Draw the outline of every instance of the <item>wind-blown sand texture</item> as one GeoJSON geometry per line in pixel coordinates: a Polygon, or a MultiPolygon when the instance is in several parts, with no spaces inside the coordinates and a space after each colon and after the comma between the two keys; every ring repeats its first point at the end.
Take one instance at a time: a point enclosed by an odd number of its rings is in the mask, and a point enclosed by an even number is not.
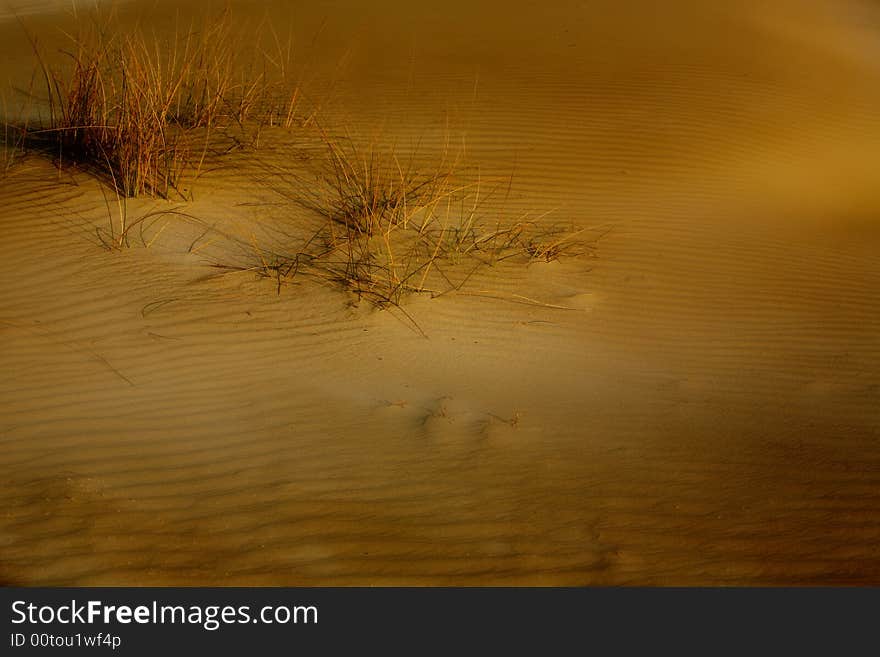
{"type": "MultiPolygon", "coordinates": [[[[175,221],[151,247],[111,252],[98,248],[94,229],[107,223],[107,206],[96,179],[31,155],[0,180],[0,581],[28,585],[355,585],[880,584],[880,7],[871,2],[655,2],[647,1],[432,3],[339,1],[234,5],[236,12],[293,22],[326,120],[433,153],[450,133],[466,136],[468,158],[488,177],[514,176],[505,204],[511,213],[547,211],[580,227],[609,226],[593,257],[484,270],[464,294],[412,298],[405,307],[427,339],[393,309],[380,311],[335,288],[304,279],[280,288],[247,272],[219,275],[209,264],[241,255],[221,241],[189,253],[197,231],[175,221]]],[[[299,153],[296,130],[268,133],[259,152],[235,154],[196,180],[186,211],[227,228],[273,220],[279,201],[256,162],[286,165],[299,153]]],[[[34,61],[19,24],[0,23],[0,57],[15,84],[29,79],[34,61]]],[[[69,15],[30,16],[28,24],[49,41],[69,15]]],[[[144,16],[162,30],[170,13],[145,2],[144,16]]],[[[164,201],[135,199],[130,212],[159,207],[164,201]]]]}

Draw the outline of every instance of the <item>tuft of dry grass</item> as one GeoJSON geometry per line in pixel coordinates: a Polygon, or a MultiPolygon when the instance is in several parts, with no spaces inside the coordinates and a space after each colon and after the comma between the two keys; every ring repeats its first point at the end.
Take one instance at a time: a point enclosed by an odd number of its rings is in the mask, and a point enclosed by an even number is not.
{"type": "Polygon", "coordinates": [[[112,16],[94,15],[79,24],[60,63],[50,64],[34,35],[30,37],[45,91],[43,102],[48,114],[39,124],[20,127],[27,145],[53,155],[60,164],[74,164],[100,175],[120,195],[132,197],[146,194],[166,198],[174,195],[183,196],[179,184],[186,173],[197,177],[213,134],[236,127],[245,133],[247,123],[292,125],[299,97],[298,88],[289,81],[290,48],[274,37],[277,52],[267,49],[256,36],[246,48],[243,37],[233,30],[229,12],[205,20],[202,26],[191,25],[164,39],[137,29],[126,29],[112,16]]]}
{"type": "Polygon", "coordinates": [[[188,158],[187,145],[171,119],[171,111],[179,81],[170,78],[144,42],[133,36],[112,36],[107,26],[87,24],[72,41],[72,49],[66,52],[67,62],[56,68],[50,68],[33,38],[34,50],[38,58],[47,93],[48,125],[28,131],[28,142],[56,155],[60,164],[76,164],[103,175],[117,193],[130,197],[146,193],[165,197],[176,187],[188,158]]]}
{"type": "Polygon", "coordinates": [[[488,183],[464,166],[462,156],[444,151],[427,166],[420,165],[415,154],[405,156],[373,139],[364,145],[349,137],[335,137],[320,129],[318,134],[326,154],[306,175],[268,165],[266,180],[269,187],[291,202],[290,227],[271,248],[261,243],[252,235],[240,241],[252,254],[253,264],[230,269],[254,271],[274,281],[277,287],[302,274],[332,282],[381,307],[398,307],[412,294],[429,294],[435,297],[462,289],[477,272],[507,261],[525,264],[589,252],[587,233],[548,224],[544,217],[512,216],[487,208],[487,201],[498,193],[502,183],[488,183]],[[314,219],[305,231],[306,218],[292,210],[298,207],[314,219]]]}

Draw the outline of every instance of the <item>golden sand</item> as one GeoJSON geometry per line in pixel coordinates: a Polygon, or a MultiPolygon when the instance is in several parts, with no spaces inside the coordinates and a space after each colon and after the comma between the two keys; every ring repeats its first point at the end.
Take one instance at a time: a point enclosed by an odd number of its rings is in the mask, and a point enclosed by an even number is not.
{"type": "MultiPolygon", "coordinates": [[[[880,166],[880,9],[868,2],[713,2],[466,3],[340,2],[233,6],[254,20],[293,21],[298,52],[326,121],[431,155],[452,135],[486,178],[514,176],[503,203],[510,213],[547,212],[580,227],[608,226],[594,257],[482,270],[463,294],[413,297],[405,307],[425,338],[392,308],[381,312],[330,286],[302,280],[281,288],[245,272],[218,276],[211,263],[241,256],[221,240],[193,254],[194,227],[174,222],[151,247],[109,252],[96,246],[94,229],[107,222],[107,204],[96,180],[31,156],[0,181],[0,473],[0,581],[31,585],[731,584],[880,583],[880,166]]],[[[186,211],[230,230],[274,220],[279,202],[245,152],[197,179],[186,211]]],[[[34,61],[19,25],[0,23],[0,56],[14,85],[29,79],[34,61]]],[[[298,153],[297,136],[270,132],[257,158],[285,165],[298,153]]],[[[49,46],[69,14],[29,17],[49,46]]],[[[166,30],[174,13],[144,2],[143,18],[166,30]]],[[[131,212],[149,211],[163,201],[135,198],[131,212]]],[[[142,8],[135,2],[122,13],[130,21],[142,8]]]]}

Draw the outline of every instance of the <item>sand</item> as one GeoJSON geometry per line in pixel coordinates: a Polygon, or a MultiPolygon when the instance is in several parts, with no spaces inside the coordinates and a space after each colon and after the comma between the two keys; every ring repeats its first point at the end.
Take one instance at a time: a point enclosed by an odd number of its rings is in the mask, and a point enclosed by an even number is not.
{"type": "MultiPolygon", "coordinates": [[[[484,271],[463,294],[411,298],[405,308],[424,335],[394,309],[380,311],[331,286],[305,281],[280,288],[249,273],[218,275],[211,262],[240,256],[222,241],[191,254],[194,227],[175,222],[149,247],[106,252],[93,239],[108,213],[98,181],[32,155],[0,181],[0,581],[26,585],[614,585],[879,584],[880,564],[880,154],[880,8],[869,2],[689,2],[607,1],[432,4],[339,0],[289,4],[237,3],[234,11],[292,21],[325,120],[432,153],[453,133],[488,178],[514,175],[506,206],[510,212],[546,212],[580,227],[607,226],[593,256],[484,271]]],[[[247,152],[196,180],[186,211],[226,227],[272,220],[276,199],[247,152]]],[[[9,80],[28,79],[33,64],[17,23],[0,22],[0,47],[9,80]]],[[[258,158],[284,165],[297,151],[297,136],[272,132],[258,158]]],[[[49,36],[72,20],[65,12],[28,17],[49,36]]],[[[167,26],[162,6],[144,2],[144,19],[167,26]]],[[[139,198],[130,211],[145,211],[163,202],[139,198]]]]}

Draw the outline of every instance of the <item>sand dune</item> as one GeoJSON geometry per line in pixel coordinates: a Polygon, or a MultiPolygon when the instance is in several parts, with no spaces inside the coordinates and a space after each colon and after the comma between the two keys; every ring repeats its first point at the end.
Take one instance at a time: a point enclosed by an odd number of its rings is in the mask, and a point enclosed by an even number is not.
{"type": "MultiPolygon", "coordinates": [[[[346,2],[234,6],[235,12],[293,17],[323,120],[433,155],[453,136],[488,180],[514,175],[503,205],[509,213],[544,212],[579,227],[603,226],[595,256],[483,270],[461,294],[412,298],[405,308],[424,336],[399,311],[356,304],[348,293],[306,279],[281,289],[248,273],[219,274],[208,265],[241,256],[222,240],[193,255],[194,226],[174,222],[151,247],[108,252],[96,245],[95,228],[106,224],[108,208],[97,180],[31,155],[0,180],[0,368],[0,581],[25,584],[461,584],[878,584],[880,577],[880,264],[879,73],[880,15],[871,2],[793,2],[657,3],[634,1],[552,3],[444,3],[442,7],[346,2]]],[[[230,229],[271,222],[278,202],[261,165],[287,166],[300,147],[297,135],[271,132],[265,150],[238,155],[196,181],[186,211],[230,229]]],[[[30,76],[30,59],[17,24],[0,25],[12,83],[30,76]]],[[[134,3],[125,10],[165,27],[169,12],[134,3]]],[[[146,212],[162,201],[136,199],[130,212],[146,212]]],[[[34,25],[68,19],[42,15],[34,25]]]]}

